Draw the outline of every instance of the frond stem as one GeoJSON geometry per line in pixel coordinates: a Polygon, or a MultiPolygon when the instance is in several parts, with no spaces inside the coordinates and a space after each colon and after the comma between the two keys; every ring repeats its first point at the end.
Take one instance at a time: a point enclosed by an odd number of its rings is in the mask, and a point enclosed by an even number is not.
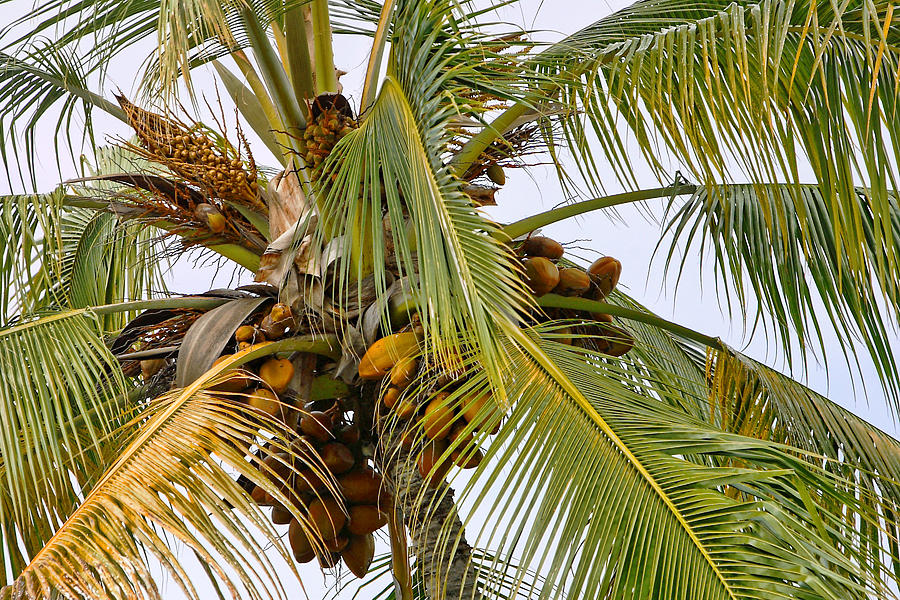
{"type": "Polygon", "coordinates": [[[313,97],[315,93],[312,74],[313,67],[311,62],[305,21],[302,7],[297,7],[285,12],[285,33],[289,73],[295,96],[300,100],[313,97]]]}
{"type": "Polygon", "coordinates": [[[364,114],[368,108],[374,101],[374,97],[377,84],[377,77],[380,70],[387,38],[388,30],[396,0],[385,0],[382,9],[378,25],[374,37],[366,73],[360,105],[360,114],[364,114]]]}
{"type": "Polygon", "coordinates": [[[510,240],[547,225],[584,213],[623,204],[656,198],[671,197],[679,195],[695,193],[699,187],[689,184],[676,185],[624,193],[578,202],[533,215],[505,226],[501,230],[510,240]]]}
{"type": "Polygon", "coordinates": [[[640,322],[671,332],[679,336],[722,351],[731,353],[731,349],[719,338],[711,337],[653,314],[615,305],[609,303],[574,297],[567,297],[554,294],[547,294],[537,299],[537,304],[542,307],[570,309],[594,313],[602,313],[640,322]]]}
{"type": "Polygon", "coordinates": [[[329,92],[337,92],[338,84],[335,70],[333,52],[332,31],[330,23],[328,0],[312,0],[311,7],[311,12],[313,27],[314,57],[315,67],[315,87],[318,94],[329,92]]]}
{"type": "Polygon", "coordinates": [[[278,109],[292,139],[299,134],[306,126],[305,118],[302,114],[298,101],[293,95],[290,82],[277,54],[269,41],[268,37],[254,14],[249,8],[245,7],[240,11],[247,30],[248,39],[255,55],[263,78],[273,97],[273,101],[278,109]]]}

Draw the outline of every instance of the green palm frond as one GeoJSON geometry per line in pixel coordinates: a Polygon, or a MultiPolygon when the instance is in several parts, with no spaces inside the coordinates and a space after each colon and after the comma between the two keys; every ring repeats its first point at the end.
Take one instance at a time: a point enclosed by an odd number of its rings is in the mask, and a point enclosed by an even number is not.
{"type": "MultiPolygon", "coordinates": [[[[175,540],[192,549],[210,568],[208,575],[235,597],[260,598],[287,598],[284,583],[265,554],[270,544],[288,564],[293,564],[288,551],[265,515],[236,480],[239,474],[271,491],[279,499],[290,505],[273,481],[245,458],[263,434],[274,450],[289,452],[292,459],[307,461],[289,447],[289,432],[281,422],[249,409],[238,399],[209,393],[206,389],[221,382],[224,371],[278,350],[329,353],[335,342],[327,338],[294,338],[283,343],[261,344],[212,368],[189,387],[167,393],[141,407],[141,411],[121,427],[128,435],[114,445],[113,459],[87,481],[80,498],[54,515],[60,521],[43,544],[29,550],[27,567],[15,570],[19,577],[4,593],[25,593],[42,597],[60,594],[74,598],[161,598],[150,569],[152,559],[163,565],[189,598],[199,598],[198,592],[171,546],[175,540]]],[[[56,469],[58,478],[66,472],[56,469]]]]}
{"type": "Polygon", "coordinates": [[[687,200],[670,202],[666,228],[674,237],[667,256],[667,265],[673,261],[675,243],[700,246],[701,252],[709,251],[719,281],[723,284],[730,310],[732,295],[746,317],[751,298],[756,302],[757,316],[766,320],[780,338],[788,360],[797,348],[804,353],[808,344],[826,356],[819,316],[826,316],[842,341],[842,351],[849,362],[857,346],[864,348],[872,358],[883,385],[896,402],[900,391],[900,376],[891,346],[891,333],[899,315],[897,298],[900,291],[900,266],[887,239],[900,236],[900,206],[893,191],[883,196],[869,189],[857,188],[852,195],[860,234],[855,261],[843,251],[836,237],[837,226],[831,201],[819,185],[732,185],[700,190],[687,200]]]}
{"type": "MultiPolygon", "coordinates": [[[[366,276],[374,265],[384,264],[386,254],[382,218],[384,207],[393,233],[392,242],[403,274],[409,276],[413,295],[423,300],[419,312],[429,341],[440,354],[459,343],[461,331],[464,345],[475,344],[486,352],[485,364],[490,370],[501,363],[495,332],[502,323],[511,324],[527,303],[527,294],[513,271],[508,249],[494,238],[498,227],[478,213],[441,160],[447,141],[445,123],[455,113],[445,100],[447,81],[466,76],[467,62],[443,29],[452,21],[451,3],[399,2],[394,27],[405,33],[392,43],[386,81],[359,129],[342,139],[329,158],[322,179],[329,182],[321,194],[322,224],[319,233],[324,241],[343,234],[344,246],[339,278],[343,287],[366,276]],[[449,62],[457,66],[453,69],[445,68],[449,62]]],[[[375,270],[376,285],[385,290],[384,272],[375,270]]]]}
{"type": "MultiPolygon", "coordinates": [[[[41,36],[51,37],[53,52],[76,47],[88,48],[81,59],[95,66],[96,72],[102,77],[115,57],[144,41],[155,39],[155,49],[147,61],[159,75],[163,89],[169,90],[180,76],[189,78],[191,51],[213,48],[223,52],[246,45],[246,37],[240,25],[238,9],[245,4],[237,1],[221,2],[207,2],[203,0],[193,0],[186,2],[148,2],[137,0],[118,2],[107,0],[90,3],[90,11],[82,0],[55,0],[37,6],[0,31],[0,38],[6,38],[5,48],[16,48],[41,36]]],[[[248,4],[262,22],[269,23],[288,9],[303,2],[299,0],[287,3],[265,0],[248,4]]]]}
{"type": "MultiPolygon", "coordinates": [[[[854,233],[852,206],[846,206],[856,175],[871,179],[873,188],[883,191],[895,176],[883,159],[893,141],[897,46],[888,3],[853,1],[838,5],[809,2],[791,3],[767,0],[760,2],[638,2],[583,29],[536,58],[537,67],[557,74],[565,90],[563,99],[585,109],[596,134],[606,136],[605,152],[624,153],[615,128],[610,128],[610,102],[624,116],[652,165],[662,170],[664,147],[705,183],[722,181],[731,160],[738,163],[756,181],[772,181],[797,176],[797,166],[805,155],[840,215],[839,227],[854,233]],[[859,154],[847,151],[857,146],[859,154]]],[[[569,119],[570,133],[576,141],[584,131],[574,115],[569,119]]],[[[589,164],[592,150],[580,145],[577,151],[589,164]]]]}
{"type": "Polygon", "coordinates": [[[7,196],[0,198],[0,260],[0,323],[7,323],[11,316],[18,314],[24,309],[37,303],[36,298],[45,297],[50,289],[55,287],[52,278],[53,265],[45,264],[43,248],[47,245],[45,232],[54,230],[53,218],[60,213],[62,194],[59,189],[55,194],[40,196],[7,196]]]}
{"type": "MultiPolygon", "coordinates": [[[[819,232],[822,219],[806,213],[800,193],[793,202],[797,231],[812,253],[823,251],[809,241],[816,236],[831,236],[831,252],[847,262],[837,277],[864,282],[873,264],[889,298],[895,301],[896,246],[890,190],[897,189],[898,173],[890,157],[897,143],[896,74],[900,60],[897,28],[892,24],[893,8],[886,2],[867,3],[855,0],[840,4],[765,2],[638,2],[587,27],[536,58],[536,66],[558,80],[563,101],[584,111],[564,116],[566,137],[589,182],[600,182],[606,163],[630,177],[626,146],[615,119],[624,120],[651,166],[664,178],[669,156],[703,183],[712,186],[733,180],[736,167],[753,182],[800,181],[801,172],[811,167],[822,198],[820,205],[828,216],[828,231],[819,232]],[[856,187],[866,185],[870,201],[860,204],[856,187]],[[600,137],[602,151],[585,142],[589,133],[600,137]],[[876,257],[867,251],[870,244],[881,249],[876,257]]],[[[773,209],[773,218],[756,223],[773,237],[784,224],[773,209]]],[[[781,307],[795,326],[803,315],[789,312],[804,301],[795,297],[796,306],[781,307]]],[[[870,346],[881,344],[871,330],[881,326],[867,323],[870,346]]],[[[873,348],[877,358],[884,359],[884,348],[873,348]]],[[[773,308],[793,300],[782,298],[773,308]]],[[[841,320],[840,309],[832,318],[841,320]]]]}
{"type": "Polygon", "coordinates": [[[657,399],[668,392],[652,383],[623,382],[615,362],[545,341],[542,347],[589,402],[586,406],[553,381],[538,363],[523,356],[509,374],[507,390],[518,398],[507,422],[489,446],[486,459],[460,493],[461,501],[477,508],[487,502],[493,507],[490,522],[476,540],[537,569],[547,582],[539,597],[557,597],[553,585],[575,597],[808,598],[865,598],[869,592],[892,598],[883,585],[894,576],[876,549],[866,545],[865,535],[844,522],[842,510],[851,505],[866,527],[884,527],[878,512],[846,490],[868,495],[868,491],[796,456],[791,447],[724,432],[657,399]]]}
{"type": "MultiPolygon", "coordinates": [[[[629,353],[619,359],[622,368],[634,371],[627,376],[623,374],[623,380],[652,381],[661,389],[667,390],[667,394],[660,398],[695,418],[704,419],[709,415],[705,361],[705,347],[698,346],[695,342],[678,337],[653,325],[633,320],[619,322],[639,342],[629,353]]],[[[611,303],[649,314],[648,309],[620,290],[615,290],[609,299],[611,303]]]]}
{"type": "Polygon", "coordinates": [[[709,381],[709,418],[725,430],[786,444],[828,459],[835,464],[842,462],[861,470],[856,474],[862,479],[873,478],[864,484],[874,490],[880,487],[882,493],[895,503],[898,499],[900,480],[900,441],[800,383],[739,353],[710,350],[708,359],[709,381]]]}
{"type": "MultiPolygon", "coordinates": [[[[87,82],[91,69],[90,65],[67,49],[55,49],[46,41],[34,44],[14,55],[0,49],[0,139],[5,140],[0,146],[0,157],[6,165],[16,164],[13,159],[24,158],[28,173],[27,182],[36,187],[34,159],[38,150],[35,146],[36,125],[55,111],[57,115],[55,131],[73,153],[83,143],[93,144],[92,110],[96,107],[125,121],[125,115],[119,108],[91,90],[87,82]],[[84,119],[83,126],[74,126],[79,116],[84,119]],[[73,139],[72,134],[77,131],[83,132],[79,139],[73,139]]],[[[19,165],[19,178],[25,178],[19,165]]],[[[53,149],[58,155],[60,143],[53,149]]],[[[7,166],[7,178],[11,175],[7,166]]]]}
{"type": "MultiPolygon", "coordinates": [[[[99,210],[69,206],[77,197],[66,194],[66,188],[60,188],[49,195],[0,197],[0,232],[3,238],[3,286],[0,292],[0,323],[5,323],[15,316],[42,310],[87,307],[150,297],[166,291],[163,273],[168,264],[163,255],[164,250],[153,229],[138,223],[124,224],[113,214],[99,210]]],[[[124,164],[138,167],[139,160],[125,150],[110,147],[97,149],[97,164],[90,172],[97,174],[121,171],[124,164]]],[[[108,315],[103,318],[106,331],[122,327],[129,315],[108,315]]],[[[77,190],[81,194],[98,193],[97,187],[77,190]]]]}

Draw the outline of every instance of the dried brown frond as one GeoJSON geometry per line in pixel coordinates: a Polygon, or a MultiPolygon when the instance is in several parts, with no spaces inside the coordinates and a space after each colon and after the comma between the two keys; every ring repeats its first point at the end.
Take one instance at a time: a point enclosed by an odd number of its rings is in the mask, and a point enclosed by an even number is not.
{"type": "MultiPolygon", "coordinates": [[[[173,309],[174,316],[164,320],[135,328],[128,334],[133,340],[122,354],[126,357],[130,353],[170,348],[180,345],[189,328],[205,312],[191,309],[173,309]]],[[[141,371],[141,359],[123,360],[121,365],[124,375],[132,377],[137,376],[141,371]]]]}
{"type": "Polygon", "coordinates": [[[237,147],[228,142],[223,136],[218,144],[199,123],[186,123],[172,116],[153,113],[135,105],[122,96],[116,96],[141,144],[141,148],[129,144],[131,149],[147,159],[165,166],[183,180],[197,187],[209,198],[236,205],[245,206],[262,213],[267,214],[267,207],[260,197],[256,166],[245,139],[240,133],[237,147]],[[242,158],[243,152],[249,159],[246,166],[242,158]]]}
{"type": "Polygon", "coordinates": [[[216,200],[205,198],[200,191],[181,181],[159,176],[130,175],[117,180],[131,187],[130,191],[120,191],[113,193],[110,203],[111,209],[124,219],[137,220],[161,227],[171,235],[179,236],[185,248],[201,245],[208,246],[215,244],[236,244],[257,252],[262,252],[266,247],[266,242],[249,221],[239,212],[228,205],[216,200]],[[205,213],[198,208],[210,207],[221,215],[221,227],[211,228],[205,213]]]}
{"type": "Polygon", "coordinates": [[[188,309],[174,309],[175,315],[165,320],[137,329],[137,334],[133,346],[133,350],[144,350],[175,345],[180,343],[189,328],[199,317],[203,315],[204,311],[188,309]]]}

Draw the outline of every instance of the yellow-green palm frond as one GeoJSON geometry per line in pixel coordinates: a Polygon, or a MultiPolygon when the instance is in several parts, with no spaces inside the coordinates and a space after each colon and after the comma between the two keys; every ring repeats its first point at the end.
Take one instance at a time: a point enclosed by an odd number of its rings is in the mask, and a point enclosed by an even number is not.
{"type": "MultiPolygon", "coordinates": [[[[272,492],[275,497],[290,504],[274,482],[246,458],[254,447],[268,439],[271,451],[288,452],[293,459],[308,461],[290,449],[287,426],[250,408],[238,398],[209,392],[226,370],[279,349],[330,353],[334,342],[326,338],[294,338],[286,342],[257,345],[218,364],[187,388],[172,391],[149,402],[121,428],[129,434],[115,445],[113,459],[84,486],[81,499],[56,516],[63,521],[43,544],[29,553],[27,567],[17,570],[18,578],[5,591],[4,599],[23,592],[32,597],[52,597],[55,593],[74,598],[162,598],[150,570],[151,559],[160,562],[189,598],[199,598],[198,591],[171,546],[174,541],[185,545],[209,566],[208,576],[230,596],[255,599],[287,597],[283,573],[276,573],[265,551],[270,544],[288,564],[293,564],[288,551],[265,515],[236,480],[240,475],[272,492]]],[[[294,515],[306,522],[304,515],[294,515]]]]}
{"type": "Polygon", "coordinates": [[[0,552],[17,573],[28,563],[28,555],[35,553],[51,538],[56,527],[79,503],[83,491],[89,489],[107,466],[120,433],[132,410],[128,397],[131,385],[122,375],[118,363],[105,346],[99,317],[83,309],[28,320],[0,329],[0,419],[3,424],[0,433],[0,529],[2,533],[0,552]]]}
{"type": "MultiPolygon", "coordinates": [[[[751,221],[739,212],[729,213],[731,201],[741,202],[733,193],[719,199],[724,215],[777,245],[799,239],[797,256],[829,254],[832,271],[816,284],[827,313],[840,333],[861,329],[867,347],[889,381],[898,379],[884,343],[884,327],[863,306],[871,301],[871,289],[857,303],[851,299],[875,277],[891,304],[896,304],[897,242],[893,215],[898,172],[891,157],[897,141],[897,105],[898,35],[892,6],[888,2],[794,3],[766,0],[762,2],[638,2],[587,27],[535,58],[537,67],[556,79],[564,101],[582,109],[564,118],[567,139],[588,180],[598,188],[607,162],[630,176],[626,148],[617,120],[625,122],[649,163],[663,179],[670,158],[704,184],[714,187],[743,175],[761,188],[765,182],[799,183],[810,168],[819,192],[814,206],[808,206],[810,194],[799,190],[768,200],[757,195],[759,221],[751,221]],[[585,142],[590,135],[602,140],[599,148],[585,142]],[[857,186],[866,186],[866,200],[861,203],[857,186]]],[[[816,338],[815,324],[809,322],[809,294],[799,285],[741,256],[762,304],[771,303],[777,319],[789,323],[792,332],[806,342],[816,338]]],[[[742,254],[731,250],[729,260],[742,254]]]]}
{"type": "Polygon", "coordinates": [[[555,342],[538,343],[585,398],[578,400],[549,376],[540,363],[525,356],[509,371],[507,389],[516,399],[507,421],[488,447],[486,457],[470,482],[463,484],[459,502],[478,508],[492,507],[488,522],[474,542],[501,556],[510,556],[546,577],[539,597],[557,597],[564,588],[572,597],[810,598],[866,598],[868,593],[892,598],[886,583],[895,579],[882,544],[870,544],[870,532],[892,530],[894,517],[884,518],[870,502],[871,491],[797,456],[798,449],[727,432],[677,410],[660,398],[668,393],[652,381],[636,382],[624,378],[615,362],[555,342]],[[850,508],[862,527],[849,527],[843,511],[850,508]]]}
{"type": "MultiPolygon", "coordinates": [[[[609,120],[617,110],[626,119],[651,164],[661,169],[668,150],[705,184],[725,180],[730,162],[737,162],[756,182],[798,177],[798,166],[805,155],[835,208],[838,226],[854,234],[855,212],[849,202],[855,176],[871,178],[874,188],[882,190],[896,175],[883,160],[893,140],[896,88],[897,35],[889,3],[853,1],[837,5],[812,2],[792,3],[767,0],[760,2],[636,2],[570,36],[536,58],[537,67],[558,74],[565,99],[584,109],[595,133],[610,142],[619,135],[609,120]]],[[[572,115],[570,133],[578,138],[584,131],[572,115]]],[[[581,145],[576,152],[589,164],[592,150],[581,145]]],[[[603,145],[606,152],[624,152],[624,147],[616,143],[603,145]]]]}

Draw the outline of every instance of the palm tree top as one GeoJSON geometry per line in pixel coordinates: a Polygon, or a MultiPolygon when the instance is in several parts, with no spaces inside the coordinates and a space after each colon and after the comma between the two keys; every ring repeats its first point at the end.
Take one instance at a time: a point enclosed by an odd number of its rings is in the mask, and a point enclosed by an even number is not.
{"type": "Polygon", "coordinates": [[[891,408],[900,407],[900,374],[891,348],[898,314],[896,118],[900,48],[890,2],[638,2],[610,14],[585,15],[574,32],[550,37],[503,21],[512,2],[423,0],[177,3],[50,0],[14,16],[0,32],[0,154],[31,184],[46,153],[39,127],[54,126],[58,164],[80,153],[79,173],[49,193],[3,197],[0,217],[0,456],[0,554],[6,573],[0,598],[162,598],[153,567],[160,564],[188,598],[204,597],[172,542],[189,547],[220,597],[288,597],[305,561],[355,574],[376,597],[817,598],[894,598],[900,442],[828,399],[710,335],[657,316],[616,286],[624,265],[606,256],[589,265],[539,230],[578,215],[640,203],[664,224],[655,250],[671,271],[681,273],[694,247],[710,261],[725,305],[760,325],[753,335],[773,335],[790,368],[816,350],[833,370],[870,358],[891,408]],[[180,298],[164,288],[167,261],[186,252],[253,274],[255,284],[180,298]],[[515,202],[505,182],[546,163],[554,171],[564,203],[504,224],[489,218],[491,204],[515,202]],[[354,89],[343,89],[341,39],[352,34],[370,45],[354,89]],[[100,111],[121,121],[129,137],[109,139],[93,119],[100,111]],[[113,69],[125,63],[135,73],[135,90],[110,89],[113,69]],[[825,341],[832,332],[843,340],[842,361],[825,341]]]}

